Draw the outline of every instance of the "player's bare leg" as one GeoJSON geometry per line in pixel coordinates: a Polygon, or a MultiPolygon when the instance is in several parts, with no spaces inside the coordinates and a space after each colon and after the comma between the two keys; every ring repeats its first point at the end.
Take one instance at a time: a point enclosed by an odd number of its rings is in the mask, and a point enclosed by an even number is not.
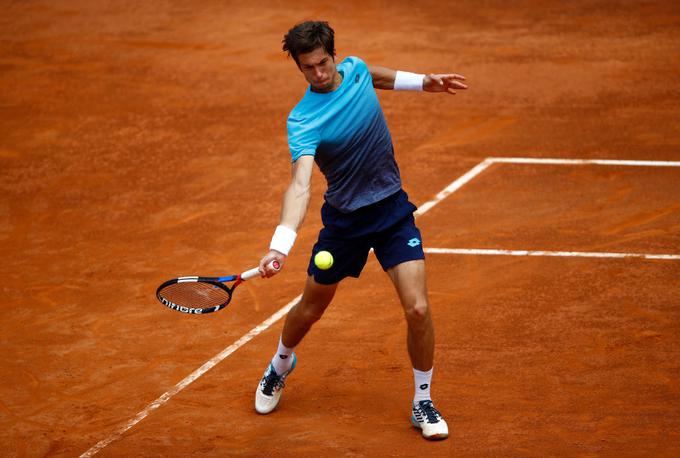
{"type": "Polygon", "coordinates": [[[433,367],[434,347],[434,328],[428,301],[427,293],[425,267],[424,261],[418,260],[403,263],[391,268],[387,272],[395,287],[401,301],[408,327],[407,340],[408,351],[413,367],[421,371],[428,371],[433,367]]]}
{"type": "Polygon", "coordinates": [[[435,440],[448,438],[448,427],[441,415],[433,405],[430,395],[430,389],[434,356],[434,328],[427,295],[425,264],[423,260],[415,260],[403,263],[391,268],[387,272],[395,287],[402,305],[407,323],[407,345],[410,358],[414,369],[415,389],[415,394],[412,406],[412,424],[422,430],[422,434],[426,439],[435,440]]]}
{"type": "Polygon", "coordinates": [[[311,275],[307,281],[305,289],[301,299],[290,311],[287,316],[277,352],[265,371],[256,391],[255,406],[257,412],[263,414],[269,413],[275,409],[279,402],[286,377],[294,370],[297,360],[293,350],[301,341],[315,322],[319,320],[332,300],[338,285],[324,285],[317,283],[311,275]]]}
{"type": "Polygon", "coordinates": [[[325,285],[318,283],[314,280],[313,276],[309,276],[306,285],[305,290],[299,302],[291,309],[286,318],[282,334],[282,341],[285,346],[289,348],[293,348],[297,346],[315,322],[319,320],[332,300],[337,288],[337,284],[329,285],[325,285]]]}

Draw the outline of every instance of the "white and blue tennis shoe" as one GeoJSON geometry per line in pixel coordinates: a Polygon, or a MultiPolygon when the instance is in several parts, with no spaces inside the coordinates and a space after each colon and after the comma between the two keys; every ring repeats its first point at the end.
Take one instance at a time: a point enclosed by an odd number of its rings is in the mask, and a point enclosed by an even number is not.
{"type": "Polygon", "coordinates": [[[276,408],[279,402],[285,383],[285,379],[295,368],[297,360],[296,355],[293,353],[292,365],[290,369],[279,376],[275,370],[271,362],[265,371],[256,391],[255,404],[256,411],[261,414],[268,414],[276,408]]]}
{"type": "Polygon", "coordinates": [[[412,414],[411,421],[413,426],[420,429],[424,438],[430,440],[442,440],[448,438],[448,426],[446,422],[442,417],[440,413],[434,406],[431,400],[422,400],[417,403],[412,405],[412,414]]]}

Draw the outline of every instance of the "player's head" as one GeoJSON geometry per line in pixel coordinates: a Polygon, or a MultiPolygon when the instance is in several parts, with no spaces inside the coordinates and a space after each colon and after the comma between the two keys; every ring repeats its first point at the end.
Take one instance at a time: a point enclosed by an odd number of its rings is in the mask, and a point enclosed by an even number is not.
{"type": "Polygon", "coordinates": [[[314,90],[321,92],[326,92],[332,89],[336,80],[334,37],[334,32],[327,22],[313,21],[308,21],[295,25],[283,38],[283,50],[292,56],[301,71],[314,90]]]}
{"type": "Polygon", "coordinates": [[[296,62],[300,67],[300,62],[299,58],[300,54],[309,53],[320,47],[329,55],[334,58],[335,54],[334,41],[334,30],[329,26],[328,22],[318,21],[306,21],[296,25],[288,31],[283,40],[283,51],[288,53],[296,62]]]}

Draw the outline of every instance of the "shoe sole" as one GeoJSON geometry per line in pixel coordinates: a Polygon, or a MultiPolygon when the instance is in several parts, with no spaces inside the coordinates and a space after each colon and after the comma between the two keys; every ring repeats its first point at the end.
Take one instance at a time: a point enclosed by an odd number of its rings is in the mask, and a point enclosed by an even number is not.
{"type": "Polygon", "coordinates": [[[412,416],[411,419],[412,426],[420,431],[423,438],[427,440],[434,441],[438,441],[443,440],[448,438],[448,433],[442,434],[437,434],[429,436],[426,436],[422,430],[422,429],[415,419],[412,416]]]}

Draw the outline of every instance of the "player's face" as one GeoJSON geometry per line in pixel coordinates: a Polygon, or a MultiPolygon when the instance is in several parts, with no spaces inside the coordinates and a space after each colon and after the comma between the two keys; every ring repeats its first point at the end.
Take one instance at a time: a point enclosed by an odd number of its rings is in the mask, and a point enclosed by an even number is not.
{"type": "Polygon", "coordinates": [[[334,90],[341,83],[336,68],[334,57],[328,54],[324,48],[320,47],[308,53],[300,54],[298,57],[300,69],[311,86],[313,91],[318,92],[329,92],[334,90]]]}

